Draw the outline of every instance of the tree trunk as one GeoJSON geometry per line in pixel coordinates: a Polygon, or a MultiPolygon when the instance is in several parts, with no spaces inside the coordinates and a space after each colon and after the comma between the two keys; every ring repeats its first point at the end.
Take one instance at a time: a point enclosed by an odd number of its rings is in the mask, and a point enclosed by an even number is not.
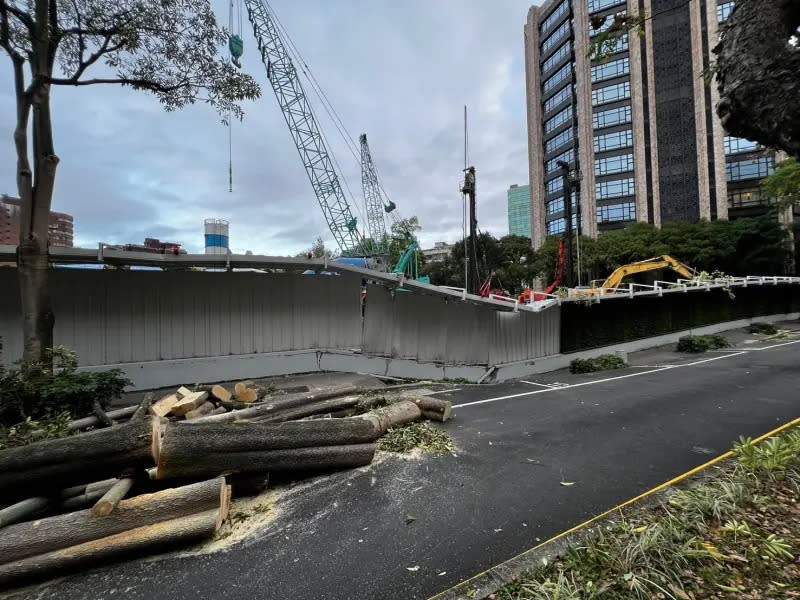
{"type": "MultiPolygon", "coordinates": [[[[221,524],[220,509],[216,508],[204,512],[140,527],[84,543],[0,565],[0,585],[6,585],[13,581],[18,583],[25,579],[39,580],[84,564],[96,565],[105,560],[130,556],[140,556],[145,553],[151,554],[158,550],[170,549],[209,537],[215,533],[221,524]]],[[[107,519],[95,520],[101,522],[107,519]]]]}
{"type": "Polygon", "coordinates": [[[281,422],[295,420],[322,413],[327,413],[354,407],[360,402],[361,398],[358,396],[345,396],[312,402],[298,407],[279,411],[274,413],[261,416],[255,416],[251,420],[255,422],[281,422]]]}
{"type": "Polygon", "coordinates": [[[371,424],[376,435],[376,439],[388,431],[389,428],[417,420],[421,417],[421,410],[414,402],[407,400],[402,400],[357,417],[367,421],[371,424]]]}
{"type": "Polygon", "coordinates": [[[410,396],[405,399],[415,403],[420,409],[424,418],[441,422],[445,422],[451,418],[452,408],[452,402],[428,396],[410,396]]]}
{"type": "Polygon", "coordinates": [[[121,501],[114,512],[101,518],[95,517],[89,509],[9,526],[1,530],[0,541],[0,563],[18,560],[103,538],[133,529],[175,519],[196,513],[226,507],[227,486],[224,478],[216,478],[194,484],[135,497],[121,501]]]}
{"type": "Polygon", "coordinates": [[[358,389],[354,386],[340,386],[323,392],[311,393],[303,393],[270,399],[266,399],[262,402],[250,407],[239,410],[234,410],[225,414],[205,416],[195,421],[210,422],[231,422],[237,420],[265,416],[288,409],[301,406],[313,402],[337,397],[353,393],[358,389]]]}
{"type": "Polygon", "coordinates": [[[117,475],[126,468],[143,469],[152,466],[157,457],[160,422],[153,418],[146,418],[115,427],[98,430],[72,437],[44,441],[21,447],[8,449],[0,452],[0,494],[18,497],[35,495],[39,492],[51,493],[55,490],[85,482],[90,482],[117,475]]]}
{"type": "Polygon", "coordinates": [[[800,0],[737,0],[735,9],[721,29],[721,39],[713,51],[717,56],[715,75],[720,96],[717,112],[728,134],[757,141],[766,146],[780,149],[800,158],[800,51],[788,43],[790,36],[795,35],[800,24],[800,0]]]}
{"type": "Polygon", "coordinates": [[[205,453],[201,455],[193,455],[171,456],[166,449],[160,459],[157,474],[158,479],[214,476],[220,474],[277,471],[302,471],[353,468],[371,463],[377,445],[373,443],[360,444],[235,452],[205,453]]]}
{"type": "MultiPolygon", "coordinates": [[[[0,510],[0,528],[1,528],[24,519],[28,516],[40,511],[45,508],[50,504],[50,500],[46,497],[33,497],[24,500],[0,510]]],[[[0,535],[1,538],[5,533],[5,529],[0,535]]]]}

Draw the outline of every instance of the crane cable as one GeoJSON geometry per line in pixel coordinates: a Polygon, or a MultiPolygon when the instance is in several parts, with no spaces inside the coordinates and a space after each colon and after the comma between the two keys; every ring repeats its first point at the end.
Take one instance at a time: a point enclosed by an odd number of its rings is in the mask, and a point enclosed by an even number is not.
{"type": "MultiPolygon", "coordinates": [[[[242,17],[241,0],[230,0],[229,5],[229,59],[236,67],[241,68],[239,60],[243,53],[243,41],[241,37],[242,25],[242,17]],[[236,25],[236,29],[234,31],[234,25],[236,25]]],[[[232,154],[232,112],[229,110],[226,118],[228,130],[229,162],[229,193],[233,193],[232,154]]]]}

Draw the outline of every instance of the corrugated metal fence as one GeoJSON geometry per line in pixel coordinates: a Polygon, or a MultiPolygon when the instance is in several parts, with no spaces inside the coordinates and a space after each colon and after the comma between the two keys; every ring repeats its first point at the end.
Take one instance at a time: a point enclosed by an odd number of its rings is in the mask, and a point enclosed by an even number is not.
{"type": "MultiPolygon", "coordinates": [[[[55,342],[76,350],[83,365],[93,365],[323,348],[358,348],[361,342],[360,278],[343,276],[309,276],[293,274],[266,274],[246,272],[214,272],[53,269],[51,281],[55,316],[55,342]]],[[[22,337],[17,274],[14,268],[0,269],[0,336],[3,345],[0,362],[10,364],[22,355],[22,337]]]]}
{"type": "Polygon", "coordinates": [[[471,364],[494,365],[531,359],[559,353],[560,340],[560,309],[555,307],[539,313],[525,311],[515,312],[496,311],[491,308],[435,297],[388,290],[379,286],[368,286],[362,349],[364,354],[412,359],[424,362],[440,362],[446,364],[471,364]]]}

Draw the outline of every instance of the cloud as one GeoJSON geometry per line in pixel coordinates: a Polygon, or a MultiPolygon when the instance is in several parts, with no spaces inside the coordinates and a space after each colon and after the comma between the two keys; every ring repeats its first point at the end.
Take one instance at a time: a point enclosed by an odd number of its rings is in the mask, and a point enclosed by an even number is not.
{"type": "MultiPolygon", "coordinates": [[[[479,227],[500,236],[507,233],[506,190],[510,184],[527,182],[527,159],[523,43],[523,27],[530,2],[521,0],[486,3],[371,0],[304,1],[272,0],[272,6],[355,142],[366,131],[383,184],[403,216],[418,215],[424,230],[419,234],[424,247],[440,240],[452,241],[461,235],[462,203],[459,187],[463,166],[463,105],[469,105],[470,162],[476,166],[479,227]]],[[[203,249],[203,218],[214,217],[230,219],[231,247],[266,254],[294,254],[307,248],[318,234],[334,244],[266,77],[245,14],[242,34],[245,42],[244,68],[262,83],[262,99],[245,105],[246,118],[232,128],[233,193],[228,191],[228,131],[210,108],[200,105],[166,114],[152,96],[113,86],[54,89],[53,96],[54,135],[60,162],[53,207],[75,215],[76,244],[92,248],[97,242],[140,243],[145,235],[182,242],[191,252],[203,249]]],[[[0,97],[0,192],[16,193],[10,60],[0,55],[0,82],[5,81],[0,97]]],[[[364,227],[359,165],[304,79],[303,83],[354,199],[354,212],[364,227]]],[[[227,25],[227,3],[214,0],[218,16],[227,25]]]]}

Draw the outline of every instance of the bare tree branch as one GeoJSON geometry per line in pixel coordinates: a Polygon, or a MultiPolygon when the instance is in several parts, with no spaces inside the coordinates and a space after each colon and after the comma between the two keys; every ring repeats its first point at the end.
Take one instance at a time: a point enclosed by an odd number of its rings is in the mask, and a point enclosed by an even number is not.
{"type": "Polygon", "coordinates": [[[34,22],[30,15],[22,10],[10,4],[5,0],[0,0],[0,11],[6,12],[6,11],[14,15],[18,19],[31,31],[33,30],[34,22]]]}
{"type": "Polygon", "coordinates": [[[119,77],[121,78],[98,78],[87,80],[75,80],[72,78],[57,78],[49,77],[42,80],[46,83],[56,85],[86,86],[91,85],[108,84],[127,85],[156,92],[165,93],[188,87],[202,88],[204,86],[186,81],[181,81],[171,85],[164,85],[148,79],[142,79],[119,77]]]}
{"type": "Polygon", "coordinates": [[[75,72],[71,77],[66,80],[70,83],[65,83],[64,85],[73,84],[79,80],[80,76],[84,73],[86,69],[97,61],[105,54],[113,52],[120,49],[125,45],[125,41],[122,41],[112,46],[109,45],[113,36],[106,36],[100,48],[89,56],[86,60],[83,60],[83,51],[81,51],[80,62],[75,72]]]}

